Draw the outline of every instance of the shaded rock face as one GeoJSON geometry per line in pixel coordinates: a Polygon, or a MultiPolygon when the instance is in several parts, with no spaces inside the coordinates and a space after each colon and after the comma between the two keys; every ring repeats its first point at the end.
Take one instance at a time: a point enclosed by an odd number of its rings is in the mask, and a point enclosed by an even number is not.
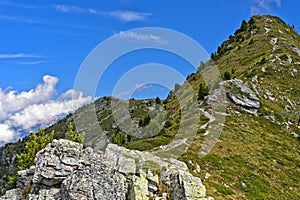
{"type": "Polygon", "coordinates": [[[227,95],[230,100],[237,105],[241,107],[250,112],[255,113],[257,112],[260,107],[260,102],[256,99],[242,95],[230,92],[228,92],[227,95]]]}
{"type": "Polygon", "coordinates": [[[113,144],[108,144],[105,154],[101,153],[96,153],[90,148],[83,149],[83,145],[66,140],[61,139],[59,140],[54,140],[36,155],[35,161],[35,165],[29,169],[18,172],[18,184],[19,188],[7,191],[6,193],[0,200],[9,199],[23,199],[36,200],[42,199],[46,200],[93,199],[98,200],[111,199],[118,200],[127,199],[140,200],[153,198],[160,199],[166,199],[172,197],[172,199],[206,199],[206,190],[200,179],[190,174],[185,163],[172,159],[162,159],[148,152],[144,152],[128,150],[113,144]],[[164,192],[160,188],[165,188],[164,192]]]}
{"type": "Polygon", "coordinates": [[[260,103],[259,99],[254,91],[250,89],[250,87],[240,79],[231,79],[233,80],[224,81],[223,83],[225,87],[229,89],[229,92],[226,93],[228,98],[235,104],[240,107],[247,112],[255,114],[260,108],[260,103]]]}

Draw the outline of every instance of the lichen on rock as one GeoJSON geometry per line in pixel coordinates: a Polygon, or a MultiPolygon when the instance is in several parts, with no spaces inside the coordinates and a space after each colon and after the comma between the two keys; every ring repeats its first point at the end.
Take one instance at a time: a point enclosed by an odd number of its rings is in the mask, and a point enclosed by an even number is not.
{"type": "Polygon", "coordinates": [[[0,200],[13,199],[20,200],[25,198],[29,200],[52,200],[91,199],[95,200],[112,199],[121,200],[126,199],[141,200],[153,198],[166,199],[171,196],[174,199],[191,199],[196,200],[205,198],[205,187],[199,178],[192,176],[183,162],[172,159],[162,159],[152,153],[129,150],[114,144],[108,144],[105,154],[100,152],[96,153],[90,148],[84,148],[81,144],[62,139],[58,140],[54,140],[43,149],[37,153],[35,160],[35,165],[29,169],[18,172],[18,182],[19,188],[7,191],[6,193],[0,200]],[[163,186],[168,189],[165,191],[159,191],[163,186]]]}

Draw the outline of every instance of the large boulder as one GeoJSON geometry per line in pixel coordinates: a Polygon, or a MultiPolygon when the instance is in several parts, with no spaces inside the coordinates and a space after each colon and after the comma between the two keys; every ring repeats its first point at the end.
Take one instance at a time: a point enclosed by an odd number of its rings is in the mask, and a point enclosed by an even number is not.
{"type": "Polygon", "coordinates": [[[231,92],[228,92],[227,95],[230,100],[237,105],[243,108],[247,111],[252,113],[256,113],[259,109],[260,107],[260,103],[258,99],[235,93],[231,92]]]}
{"type": "Polygon", "coordinates": [[[5,195],[1,197],[0,196],[0,200],[23,200],[22,191],[21,189],[17,188],[18,189],[14,189],[6,191],[5,195]]]}
{"type": "Polygon", "coordinates": [[[183,171],[179,170],[174,173],[172,177],[172,185],[174,189],[174,190],[172,194],[172,198],[175,200],[179,200],[184,199],[189,200],[200,199],[204,199],[206,195],[206,190],[203,184],[202,183],[200,178],[192,176],[192,175],[183,171]]]}
{"type": "Polygon", "coordinates": [[[40,184],[51,187],[52,186],[61,184],[63,180],[67,178],[70,175],[76,170],[81,169],[84,167],[86,160],[90,154],[90,149],[83,149],[82,144],[72,142],[68,140],[55,140],[49,144],[42,150],[37,153],[35,160],[35,172],[33,178],[33,184],[40,184]]]}
{"type": "Polygon", "coordinates": [[[122,200],[126,198],[127,188],[126,178],[118,173],[114,173],[106,168],[106,167],[100,164],[101,165],[92,165],[83,170],[77,171],[68,177],[62,182],[61,189],[61,195],[62,199],[91,199],[100,200],[107,199],[122,200]]]}
{"type": "Polygon", "coordinates": [[[238,79],[234,79],[225,81],[222,83],[229,91],[226,93],[228,98],[235,104],[244,110],[248,112],[253,114],[257,113],[260,108],[260,101],[255,92],[251,89],[250,88],[248,84],[243,82],[242,80],[238,79]]]}
{"type": "Polygon", "coordinates": [[[112,144],[108,144],[105,153],[96,153],[90,148],[85,148],[80,144],[61,139],[59,140],[54,140],[36,155],[35,161],[35,165],[29,169],[19,172],[18,189],[7,191],[5,196],[1,197],[0,200],[13,199],[20,200],[25,196],[29,200],[57,200],[89,199],[93,200],[114,199],[118,200],[129,199],[135,200],[158,199],[167,199],[169,198],[190,200],[205,199],[205,187],[199,178],[193,176],[189,172],[185,163],[171,158],[161,158],[151,153],[131,150],[112,144]]]}

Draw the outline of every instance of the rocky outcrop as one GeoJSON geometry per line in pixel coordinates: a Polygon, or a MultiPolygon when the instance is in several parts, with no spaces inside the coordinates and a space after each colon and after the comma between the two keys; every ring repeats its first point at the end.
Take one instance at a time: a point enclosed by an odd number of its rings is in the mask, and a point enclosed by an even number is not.
{"type": "Polygon", "coordinates": [[[228,92],[227,95],[230,100],[237,105],[241,107],[250,112],[256,113],[260,107],[260,104],[258,100],[250,97],[248,97],[244,95],[236,94],[237,93],[228,92]]]}
{"type": "Polygon", "coordinates": [[[64,200],[73,199],[112,199],[116,200],[129,199],[145,200],[150,198],[163,199],[171,198],[176,200],[183,199],[191,200],[206,199],[206,190],[200,179],[189,174],[187,166],[184,163],[174,159],[162,159],[148,152],[144,152],[129,150],[113,144],[108,144],[105,153],[96,153],[90,148],[85,148],[80,144],[61,139],[59,140],[54,140],[36,155],[35,161],[35,165],[29,169],[18,172],[18,189],[10,190],[6,192],[5,196],[0,197],[0,200],[9,199],[22,199],[37,200],[42,199],[49,200],[60,199],[64,200]]]}
{"type": "Polygon", "coordinates": [[[223,85],[227,88],[228,88],[229,92],[227,92],[227,97],[235,104],[240,107],[244,110],[251,113],[257,113],[260,107],[260,103],[259,99],[254,91],[250,89],[248,85],[241,80],[237,79],[231,79],[233,80],[224,81],[223,85]]]}
{"type": "Polygon", "coordinates": [[[293,47],[292,50],[292,51],[298,55],[299,57],[300,55],[300,48],[293,47]]]}
{"type": "Polygon", "coordinates": [[[6,191],[6,194],[4,196],[0,197],[1,200],[21,200],[23,199],[22,194],[22,190],[18,188],[16,189],[14,189],[6,191]]]}

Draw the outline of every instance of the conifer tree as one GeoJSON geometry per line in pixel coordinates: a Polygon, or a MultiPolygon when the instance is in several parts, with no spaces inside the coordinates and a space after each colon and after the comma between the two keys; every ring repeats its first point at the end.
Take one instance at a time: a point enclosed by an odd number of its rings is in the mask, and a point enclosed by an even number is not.
{"type": "Polygon", "coordinates": [[[45,147],[48,143],[52,142],[54,135],[54,130],[50,135],[46,135],[45,132],[45,130],[40,128],[38,131],[38,133],[31,133],[29,137],[29,141],[25,143],[25,149],[23,153],[19,154],[16,155],[16,156],[18,163],[18,170],[23,170],[28,168],[34,165],[34,159],[38,151],[39,151],[45,147]]]}
{"type": "Polygon", "coordinates": [[[204,100],[204,97],[208,95],[209,93],[208,87],[207,87],[205,83],[200,83],[199,91],[198,96],[198,100],[204,100]]]}
{"type": "Polygon", "coordinates": [[[83,144],[84,142],[84,133],[80,134],[75,134],[73,131],[73,124],[70,122],[68,126],[68,130],[66,134],[66,138],[71,141],[76,142],[83,144]]]}

